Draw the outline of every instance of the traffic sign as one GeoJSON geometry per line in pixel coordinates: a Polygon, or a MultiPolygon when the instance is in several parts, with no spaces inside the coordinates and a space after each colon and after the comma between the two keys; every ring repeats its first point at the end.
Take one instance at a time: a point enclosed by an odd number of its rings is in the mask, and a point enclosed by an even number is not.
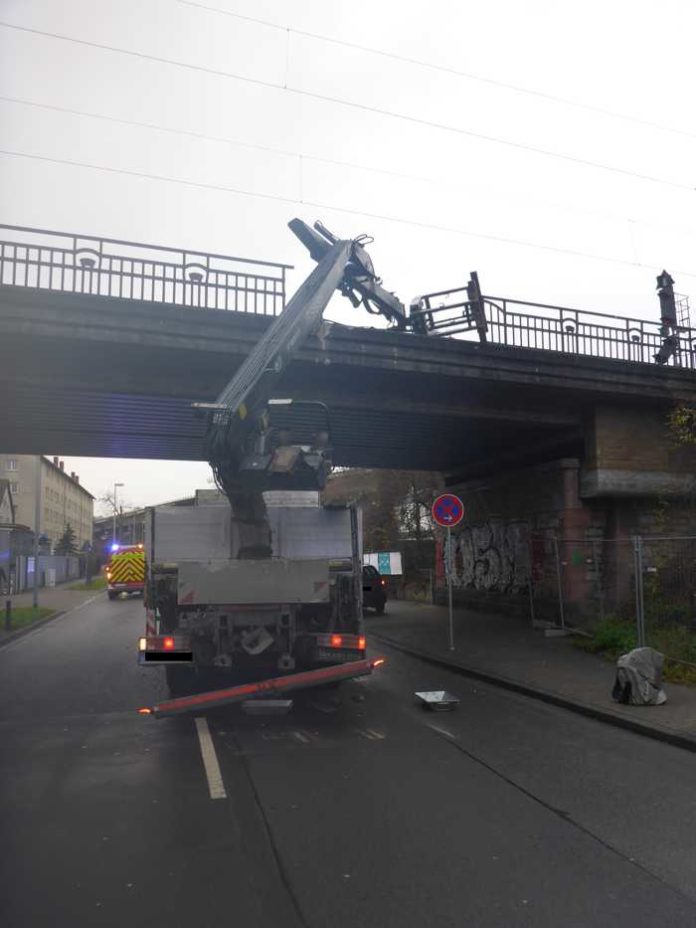
{"type": "Polygon", "coordinates": [[[431,511],[433,519],[438,526],[450,528],[456,525],[463,519],[464,513],[464,507],[460,497],[450,493],[446,493],[437,497],[433,503],[431,511]]]}

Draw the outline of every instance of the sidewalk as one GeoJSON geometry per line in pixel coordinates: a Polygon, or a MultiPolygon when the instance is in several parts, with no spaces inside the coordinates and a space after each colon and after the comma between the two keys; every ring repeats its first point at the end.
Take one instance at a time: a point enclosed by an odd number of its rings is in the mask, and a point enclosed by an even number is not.
{"type": "MultiPolygon", "coordinates": [[[[6,632],[4,628],[5,603],[6,597],[2,597],[0,613],[0,647],[5,643],[28,632],[61,614],[69,611],[98,596],[104,595],[104,591],[94,590],[69,590],[70,586],[78,584],[80,580],[72,580],[51,588],[40,588],[38,592],[38,599],[39,607],[53,610],[52,614],[25,626],[6,632]]],[[[12,609],[17,609],[31,607],[33,603],[33,591],[27,591],[11,596],[12,609]]]]}
{"type": "Polygon", "coordinates": [[[665,741],[696,751],[696,688],[667,683],[665,687],[669,701],[661,707],[636,707],[619,705],[610,698],[614,677],[614,664],[574,648],[571,638],[545,638],[543,630],[533,630],[529,620],[454,609],[455,651],[448,650],[448,615],[445,607],[392,600],[387,603],[387,615],[378,618],[369,613],[365,623],[369,635],[433,662],[455,667],[478,678],[665,741]]]}

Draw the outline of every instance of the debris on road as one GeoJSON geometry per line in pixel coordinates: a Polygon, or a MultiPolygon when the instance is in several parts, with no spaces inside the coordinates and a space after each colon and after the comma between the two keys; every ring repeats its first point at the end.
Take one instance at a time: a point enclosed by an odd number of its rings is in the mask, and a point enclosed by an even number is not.
{"type": "Polygon", "coordinates": [[[437,690],[433,691],[423,691],[415,693],[416,698],[420,700],[424,707],[434,711],[450,711],[454,709],[459,702],[459,698],[444,690],[437,690]]]}

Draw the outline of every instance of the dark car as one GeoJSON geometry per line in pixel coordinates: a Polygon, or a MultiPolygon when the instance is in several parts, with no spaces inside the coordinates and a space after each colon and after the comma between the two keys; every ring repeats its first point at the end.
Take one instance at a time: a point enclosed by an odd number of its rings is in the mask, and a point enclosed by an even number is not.
{"type": "Polygon", "coordinates": [[[374,566],[363,566],[363,604],[364,608],[373,608],[379,616],[384,614],[387,596],[386,589],[386,582],[374,566]]]}

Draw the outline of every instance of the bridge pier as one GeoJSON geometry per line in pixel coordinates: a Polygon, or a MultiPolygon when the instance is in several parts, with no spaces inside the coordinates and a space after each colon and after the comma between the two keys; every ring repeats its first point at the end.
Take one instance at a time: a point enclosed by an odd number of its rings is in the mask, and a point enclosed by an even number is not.
{"type": "MultiPolygon", "coordinates": [[[[529,613],[531,583],[537,618],[559,619],[559,584],[566,620],[580,624],[633,609],[633,536],[696,536],[696,450],[675,447],[668,433],[665,409],[597,405],[586,418],[584,448],[582,457],[564,457],[529,466],[509,467],[485,478],[447,479],[447,486],[463,498],[466,514],[464,522],[455,530],[455,602],[477,608],[529,613]]],[[[441,569],[436,573],[436,597],[442,598],[445,583],[441,569]]]]}

